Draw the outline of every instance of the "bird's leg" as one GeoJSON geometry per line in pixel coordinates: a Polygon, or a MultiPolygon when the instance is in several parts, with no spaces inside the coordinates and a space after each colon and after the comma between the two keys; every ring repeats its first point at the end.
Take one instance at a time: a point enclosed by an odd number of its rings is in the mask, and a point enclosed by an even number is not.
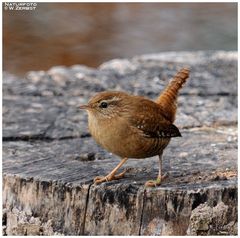
{"type": "Polygon", "coordinates": [[[122,159],[118,165],[106,176],[99,176],[95,177],[94,182],[96,184],[103,183],[101,182],[116,180],[122,178],[127,171],[127,169],[122,172],[122,173],[115,175],[118,169],[126,162],[128,158],[123,158],[125,159],[122,159]]]}
{"type": "Polygon", "coordinates": [[[159,171],[158,176],[156,180],[150,180],[145,183],[145,186],[148,187],[155,187],[160,185],[163,179],[165,179],[167,177],[167,173],[163,175],[162,174],[162,154],[163,153],[159,154],[159,171]]]}

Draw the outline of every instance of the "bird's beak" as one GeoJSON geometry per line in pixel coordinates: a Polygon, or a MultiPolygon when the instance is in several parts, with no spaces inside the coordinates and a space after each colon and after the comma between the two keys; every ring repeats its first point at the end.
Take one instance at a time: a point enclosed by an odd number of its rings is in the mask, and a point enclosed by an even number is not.
{"type": "Polygon", "coordinates": [[[85,104],[87,105],[81,105],[77,107],[80,109],[86,109],[84,110],[89,109],[89,105],[85,104]]]}

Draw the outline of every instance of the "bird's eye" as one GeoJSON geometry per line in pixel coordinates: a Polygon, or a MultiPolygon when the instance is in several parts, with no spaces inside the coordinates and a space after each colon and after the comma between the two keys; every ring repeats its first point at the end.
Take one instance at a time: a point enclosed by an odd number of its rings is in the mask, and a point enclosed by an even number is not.
{"type": "Polygon", "coordinates": [[[100,107],[101,108],[107,108],[108,107],[108,103],[106,102],[101,102],[100,107]]]}

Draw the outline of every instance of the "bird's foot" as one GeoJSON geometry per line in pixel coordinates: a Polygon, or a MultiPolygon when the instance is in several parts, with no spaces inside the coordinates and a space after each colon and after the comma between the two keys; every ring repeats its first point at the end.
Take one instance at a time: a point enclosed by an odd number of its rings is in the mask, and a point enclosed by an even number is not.
{"type": "Polygon", "coordinates": [[[159,177],[158,176],[156,180],[149,180],[145,183],[145,187],[155,187],[160,186],[162,181],[167,177],[168,177],[168,173],[165,173],[163,176],[159,177]]]}
{"type": "Polygon", "coordinates": [[[125,169],[124,171],[116,175],[110,173],[109,175],[105,176],[98,176],[94,178],[94,182],[95,184],[99,184],[103,182],[109,182],[107,181],[117,180],[123,178],[125,174],[128,170],[129,169],[125,169]]]}
{"type": "Polygon", "coordinates": [[[160,185],[161,185],[161,178],[157,178],[156,180],[149,180],[145,183],[145,187],[156,187],[160,185]]]}

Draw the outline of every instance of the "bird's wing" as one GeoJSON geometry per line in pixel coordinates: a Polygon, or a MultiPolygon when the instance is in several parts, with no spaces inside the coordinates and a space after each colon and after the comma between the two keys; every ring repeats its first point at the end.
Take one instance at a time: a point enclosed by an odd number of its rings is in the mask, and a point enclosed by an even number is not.
{"type": "Polygon", "coordinates": [[[133,110],[132,113],[131,117],[129,118],[130,124],[133,127],[139,130],[139,131],[144,137],[153,138],[162,138],[181,137],[181,134],[177,127],[167,120],[162,111],[160,107],[155,103],[149,100],[141,100],[141,103],[137,106],[137,110],[133,110]]]}

